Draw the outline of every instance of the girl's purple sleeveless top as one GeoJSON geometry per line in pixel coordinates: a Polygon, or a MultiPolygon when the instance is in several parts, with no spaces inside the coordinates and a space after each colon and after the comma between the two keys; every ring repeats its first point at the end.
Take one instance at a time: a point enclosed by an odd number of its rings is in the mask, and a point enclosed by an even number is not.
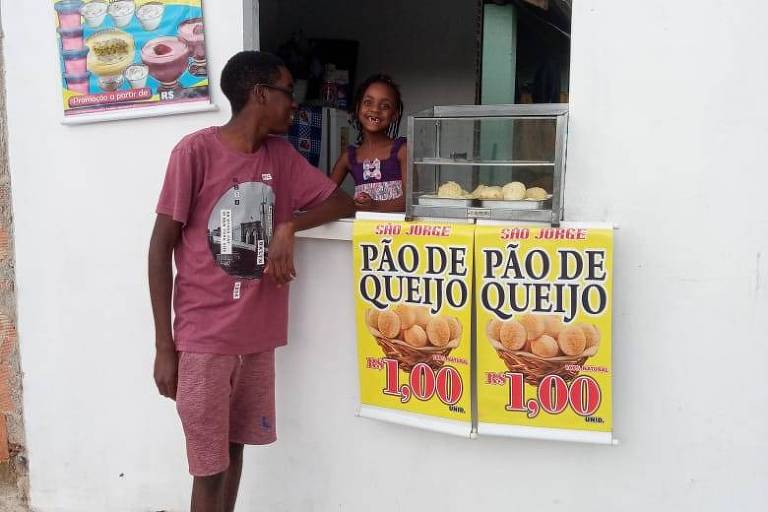
{"type": "Polygon", "coordinates": [[[348,155],[350,170],[356,185],[355,194],[365,193],[375,200],[389,200],[398,198],[403,195],[402,180],[402,175],[397,155],[400,148],[407,140],[403,137],[399,137],[393,142],[390,154],[386,160],[380,161],[380,159],[357,161],[357,146],[349,146],[348,155]]]}

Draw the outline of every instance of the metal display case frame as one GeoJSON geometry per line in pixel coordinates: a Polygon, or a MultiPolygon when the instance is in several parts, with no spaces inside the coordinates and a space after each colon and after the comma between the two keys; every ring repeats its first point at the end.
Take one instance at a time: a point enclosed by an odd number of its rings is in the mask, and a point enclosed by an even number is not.
{"type": "Polygon", "coordinates": [[[513,105],[487,105],[439,106],[416,113],[408,118],[408,177],[406,185],[406,218],[411,220],[417,217],[472,219],[484,219],[504,221],[522,221],[545,222],[557,226],[563,218],[563,190],[565,171],[568,108],[568,104],[517,104],[513,105]],[[536,209],[492,208],[483,207],[480,201],[474,201],[468,205],[455,206],[419,204],[418,197],[414,197],[414,183],[418,168],[425,165],[435,166],[435,176],[439,175],[443,165],[458,165],[478,168],[484,166],[503,167],[553,167],[552,198],[536,209]],[[555,138],[554,161],[509,160],[505,161],[443,158],[441,151],[442,122],[450,120],[477,120],[473,142],[477,148],[479,139],[479,120],[494,119],[542,119],[555,120],[555,138]],[[435,121],[435,139],[434,143],[436,158],[416,159],[415,123],[422,120],[435,121]]]}

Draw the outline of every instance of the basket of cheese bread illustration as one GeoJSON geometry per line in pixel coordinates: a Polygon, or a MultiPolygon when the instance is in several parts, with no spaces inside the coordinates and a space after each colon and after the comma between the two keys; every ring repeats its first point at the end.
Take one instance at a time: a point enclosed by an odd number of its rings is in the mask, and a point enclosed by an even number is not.
{"type": "Polygon", "coordinates": [[[417,363],[425,363],[435,370],[443,366],[446,356],[459,345],[463,327],[456,317],[431,315],[427,306],[402,303],[390,306],[387,310],[370,309],[366,311],[366,325],[387,358],[396,359],[402,371],[410,371],[417,363]]]}
{"type": "Polygon", "coordinates": [[[510,371],[523,374],[526,382],[536,386],[547,375],[558,375],[568,383],[577,376],[581,367],[589,357],[594,356],[598,351],[601,337],[600,332],[595,325],[585,323],[565,324],[555,315],[542,315],[524,314],[506,321],[493,319],[487,323],[486,331],[489,341],[510,371]]]}

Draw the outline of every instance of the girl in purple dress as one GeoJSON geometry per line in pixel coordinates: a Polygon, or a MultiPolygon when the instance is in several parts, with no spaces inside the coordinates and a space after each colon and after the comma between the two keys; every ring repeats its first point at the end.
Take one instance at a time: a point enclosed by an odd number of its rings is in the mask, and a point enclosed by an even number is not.
{"type": "Polygon", "coordinates": [[[352,173],[355,183],[354,199],[358,210],[386,212],[403,212],[405,207],[404,187],[407,171],[406,139],[397,136],[403,113],[403,104],[398,86],[387,75],[377,74],[368,78],[358,87],[354,102],[353,126],[357,129],[358,137],[357,144],[349,147],[340,157],[333,168],[331,179],[340,185],[348,173],[352,173]]]}

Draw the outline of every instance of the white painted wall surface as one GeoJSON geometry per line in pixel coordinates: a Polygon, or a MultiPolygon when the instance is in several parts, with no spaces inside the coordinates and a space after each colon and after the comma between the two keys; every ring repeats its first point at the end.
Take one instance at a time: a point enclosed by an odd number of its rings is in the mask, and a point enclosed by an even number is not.
{"type": "MultiPolygon", "coordinates": [[[[768,208],[765,201],[768,129],[760,93],[768,78],[764,57],[768,5],[759,0],[743,0],[737,7],[715,0],[656,1],[578,0],[574,4],[571,119],[566,204],[569,219],[611,220],[621,225],[617,235],[615,297],[615,426],[622,445],[607,447],[488,438],[470,441],[355,418],[356,385],[354,337],[351,329],[350,252],[346,241],[305,240],[298,243],[299,281],[293,291],[290,344],[278,354],[278,444],[247,452],[240,512],[256,510],[384,512],[493,510],[590,511],[760,511],[768,500],[768,382],[765,319],[768,306],[768,208]]],[[[50,23],[48,3],[6,1],[2,4],[7,53],[11,160],[14,191],[22,362],[25,373],[25,403],[34,506],[41,512],[185,510],[188,490],[181,431],[170,403],[156,397],[151,379],[152,331],[145,282],[145,249],[167,152],[184,132],[224,120],[226,112],[74,128],[60,127],[54,33],[38,33],[50,23]]],[[[226,56],[241,45],[241,5],[209,1],[207,23],[215,80],[226,56]]]]}
{"type": "Polygon", "coordinates": [[[151,377],[154,339],[146,283],[146,250],[154,216],[154,208],[170,150],[183,135],[207,125],[223,123],[230,114],[217,83],[226,58],[243,48],[243,10],[241,2],[212,0],[204,3],[213,101],[224,107],[219,113],[186,115],[74,127],[61,126],[62,106],[53,2],[2,0],[8,95],[8,109],[16,240],[19,327],[25,392],[24,399],[33,504],[39,511],[134,511],[179,510],[186,501],[187,479],[178,421],[171,403],[156,398],[151,377]]]}

